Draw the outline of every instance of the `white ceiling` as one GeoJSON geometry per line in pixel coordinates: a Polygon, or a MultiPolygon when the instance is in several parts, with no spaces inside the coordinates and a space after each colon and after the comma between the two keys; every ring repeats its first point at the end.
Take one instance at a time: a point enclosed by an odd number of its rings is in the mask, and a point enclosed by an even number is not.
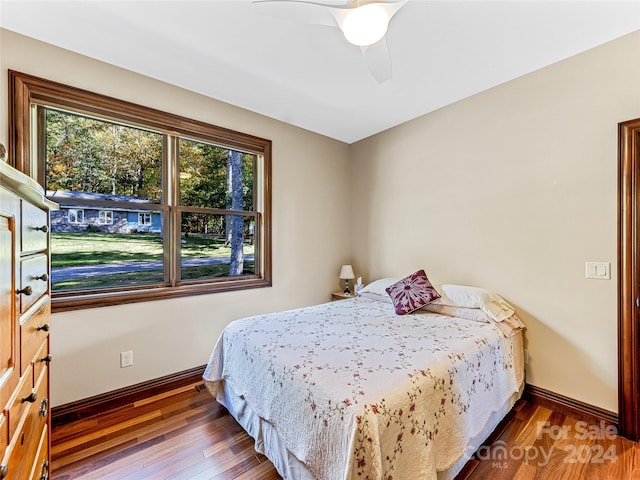
{"type": "Polygon", "coordinates": [[[265,7],[246,0],[224,1],[0,1],[0,26],[11,30],[241,107],[349,143],[351,143],[626,34],[640,29],[640,1],[481,1],[409,1],[392,19],[387,37],[393,64],[393,79],[379,85],[368,73],[359,48],[347,43],[338,28],[305,24],[264,14],[265,7]]]}

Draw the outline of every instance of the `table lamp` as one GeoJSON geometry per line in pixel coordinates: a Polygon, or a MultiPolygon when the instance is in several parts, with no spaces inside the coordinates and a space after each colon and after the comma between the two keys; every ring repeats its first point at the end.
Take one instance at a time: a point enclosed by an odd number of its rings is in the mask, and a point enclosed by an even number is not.
{"type": "Polygon", "coordinates": [[[340,279],[345,280],[345,286],[344,295],[351,295],[349,287],[349,280],[355,278],[355,276],[351,265],[342,265],[340,275],[340,279]]]}

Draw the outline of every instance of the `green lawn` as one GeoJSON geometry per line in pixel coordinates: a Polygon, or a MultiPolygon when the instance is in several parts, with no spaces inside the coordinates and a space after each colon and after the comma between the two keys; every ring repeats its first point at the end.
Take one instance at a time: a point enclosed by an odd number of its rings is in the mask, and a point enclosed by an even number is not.
{"type": "MultiPolygon", "coordinates": [[[[51,232],[52,257],[51,264],[53,268],[78,265],[91,265],[118,262],[154,260],[162,260],[163,244],[159,235],[139,233],[133,234],[75,233],[51,232]]],[[[182,244],[182,258],[215,257],[224,257],[230,255],[230,247],[225,245],[220,239],[189,236],[182,244]]],[[[248,255],[255,253],[252,245],[245,245],[243,254],[248,255]]]]}
{"type": "MultiPolygon", "coordinates": [[[[83,266],[122,262],[163,260],[163,244],[159,235],[139,233],[133,234],[73,233],[51,232],[52,257],[51,265],[53,269],[70,266],[83,266]]],[[[57,291],[67,290],[104,288],[127,285],[163,284],[163,270],[157,270],[110,274],[90,275],[52,283],[52,290],[57,291]]],[[[196,258],[229,257],[231,248],[220,239],[190,236],[181,243],[181,258],[196,258]]],[[[185,267],[180,274],[183,280],[212,278],[229,275],[229,264],[185,267]]],[[[244,255],[254,254],[254,245],[244,245],[244,255]]],[[[254,262],[245,262],[245,272],[253,272],[254,262]]]]}

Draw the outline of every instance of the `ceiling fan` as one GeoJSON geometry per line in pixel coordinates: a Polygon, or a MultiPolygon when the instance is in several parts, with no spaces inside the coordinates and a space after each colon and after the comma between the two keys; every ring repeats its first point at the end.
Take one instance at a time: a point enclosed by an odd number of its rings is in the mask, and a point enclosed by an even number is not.
{"type": "Polygon", "coordinates": [[[266,14],[302,23],[332,26],[341,30],[346,40],[352,44],[360,47],[366,64],[370,73],[380,84],[391,78],[392,68],[390,52],[385,38],[391,19],[400,8],[406,4],[409,0],[351,0],[347,2],[326,2],[302,0],[253,0],[255,4],[266,14]]]}

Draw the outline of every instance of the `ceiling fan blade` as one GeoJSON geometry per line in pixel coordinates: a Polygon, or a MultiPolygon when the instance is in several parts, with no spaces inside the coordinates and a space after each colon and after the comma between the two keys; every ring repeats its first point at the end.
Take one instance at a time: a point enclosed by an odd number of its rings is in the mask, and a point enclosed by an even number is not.
{"type": "Polygon", "coordinates": [[[363,57],[370,73],[378,83],[383,83],[390,79],[392,75],[392,64],[390,54],[386,40],[384,38],[372,46],[362,47],[363,57]]]}
{"type": "Polygon", "coordinates": [[[319,3],[295,0],[254,0],[253,4],[260,13],[292,22],[337,27],[335,18],[331,12],[333,6],[319,3]]]}
{"type": "Polygon", "coordinates": [[[409,0],[397,0],[393,1],[385,1],[371,2],[373,3],[377,3],[384,8],[387,12],[389,16],[389,20],[405,5],[407,4],[409,0]]]}

